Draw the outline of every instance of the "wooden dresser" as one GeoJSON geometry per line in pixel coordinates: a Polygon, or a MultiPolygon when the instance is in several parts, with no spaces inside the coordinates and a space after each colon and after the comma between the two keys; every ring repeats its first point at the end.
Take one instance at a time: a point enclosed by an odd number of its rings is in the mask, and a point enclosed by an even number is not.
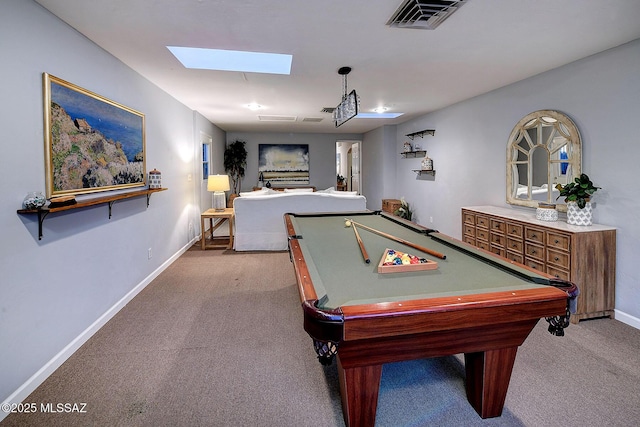
{"type": "Polygon", "coordinates": [[[580,320],[599,317],[613,317],[615,300],[616,230],[612,227],[595,224],[591,226],[569,226],[563,218],[555,222],[538,221],[535,217],[535,212],[490,206],[462,207],[462,232],[463,240],[472,245],[492,252],[508,259],[577,284],[580,290],[576,313],[572,317],[572,322],[576,323],[580,320]]]}

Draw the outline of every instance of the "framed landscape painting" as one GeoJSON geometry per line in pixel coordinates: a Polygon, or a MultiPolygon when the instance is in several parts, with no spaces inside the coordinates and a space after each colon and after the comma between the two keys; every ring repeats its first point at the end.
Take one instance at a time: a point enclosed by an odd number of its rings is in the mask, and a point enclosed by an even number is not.
{"type": "Polygon", "coordinates": [[[309,184],[309,151],[308,144],[259,144],[259,171],[262,175],[265,183],[268,182],[274,186],[291,185],[302,185],[309,184]]]}
{"type": "Polygon", "coordinates": [[[141,113],[44,72],[45,153],[47,188],[47,197],[65,194],[78,194],[142,186],[146,186],[145,139],[145,116],[141,113]]]}

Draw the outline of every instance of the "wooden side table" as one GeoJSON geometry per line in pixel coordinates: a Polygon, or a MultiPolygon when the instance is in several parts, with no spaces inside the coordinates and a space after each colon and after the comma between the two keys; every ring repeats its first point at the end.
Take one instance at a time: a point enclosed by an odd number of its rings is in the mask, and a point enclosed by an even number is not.
{"type": "Polygon", "coordinates": [[[217,211],[214,209],[209,209],[201,214],[201,232],[202,230],[201,246],[202,250],[222,248],[231,249],[233,248],[233,226],[234,212],[233,208],[227,208],[223,211],[217,211]],[[214,238],[213,233],[226,221],[228,221],[229,227],[229,235],[228,244],[221,243],[219,244],[214,243],[214,238]],[[209,219],[210,227],[205,233],[205,219],[209,219]],[[212,243],[207,244],[207,234],[211,242],[212,243]]]}
{"type": "Polygon", "coordinates": [[[398,210],[401,206],[401,200],[397,199],[382,199],[382,211],[393,214],[395,214],[395,211],[398,210]]]}

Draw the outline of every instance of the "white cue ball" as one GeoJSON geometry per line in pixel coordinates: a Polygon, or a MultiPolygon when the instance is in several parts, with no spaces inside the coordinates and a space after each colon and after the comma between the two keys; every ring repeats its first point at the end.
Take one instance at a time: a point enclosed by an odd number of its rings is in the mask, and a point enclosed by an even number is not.
{"type": "Polygon", "coordinates": [[[345,222],[345,227],[351,227],[352,224],[351,221],[347,220],[345,222]]]}

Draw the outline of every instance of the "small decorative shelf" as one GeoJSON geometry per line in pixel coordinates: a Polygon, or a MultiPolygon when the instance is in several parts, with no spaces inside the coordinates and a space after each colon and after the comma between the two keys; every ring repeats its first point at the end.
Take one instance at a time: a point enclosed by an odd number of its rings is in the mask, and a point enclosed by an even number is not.
{"type": "Polygon", "coordinates": [[[412,171],[418,174],[416,175],[428,174],[434,176],[435,176],[436,172],[435,170],[414,170],[412,171]]]}
{"type": "Polygon", "coordinates": [[[423,138],[425,134],[428,134],[432,136],[435,136],[435,129],[426,129],[428,130],[424,130],[411,133],[408,134],[404,136],[406,136],[412,140],[417,136],[421,138],[423,138]]]}
{"type": "Polygon", "coordinates": [[[416,151],[411,151],[399,153],[401,154],[403,158],[409,158],[424,157],[426,154],[426,150],[414,150],[416,151]]]}
{"type": "Polygon", "coordinates": [[[146,189],[106,196],[93,198],[81,201],[71,205],[61,206],[52,208],[44,207],[37,209],[22,209],[16,210],[18,214],[38,214],[39,232],[39,240],[41,240],[43,235],[42,226],[44,220],[48,214],[58,212],[69,210],[79,209],[102,204],[108,204],[109,220],[112,215],[112,206],[115,201],[131,198],[146,196],[147,202],[147,207],[149,206],[150,196],[154,193],[167,190],[167,188],[155,188],[153,189],[146,189]]]}

